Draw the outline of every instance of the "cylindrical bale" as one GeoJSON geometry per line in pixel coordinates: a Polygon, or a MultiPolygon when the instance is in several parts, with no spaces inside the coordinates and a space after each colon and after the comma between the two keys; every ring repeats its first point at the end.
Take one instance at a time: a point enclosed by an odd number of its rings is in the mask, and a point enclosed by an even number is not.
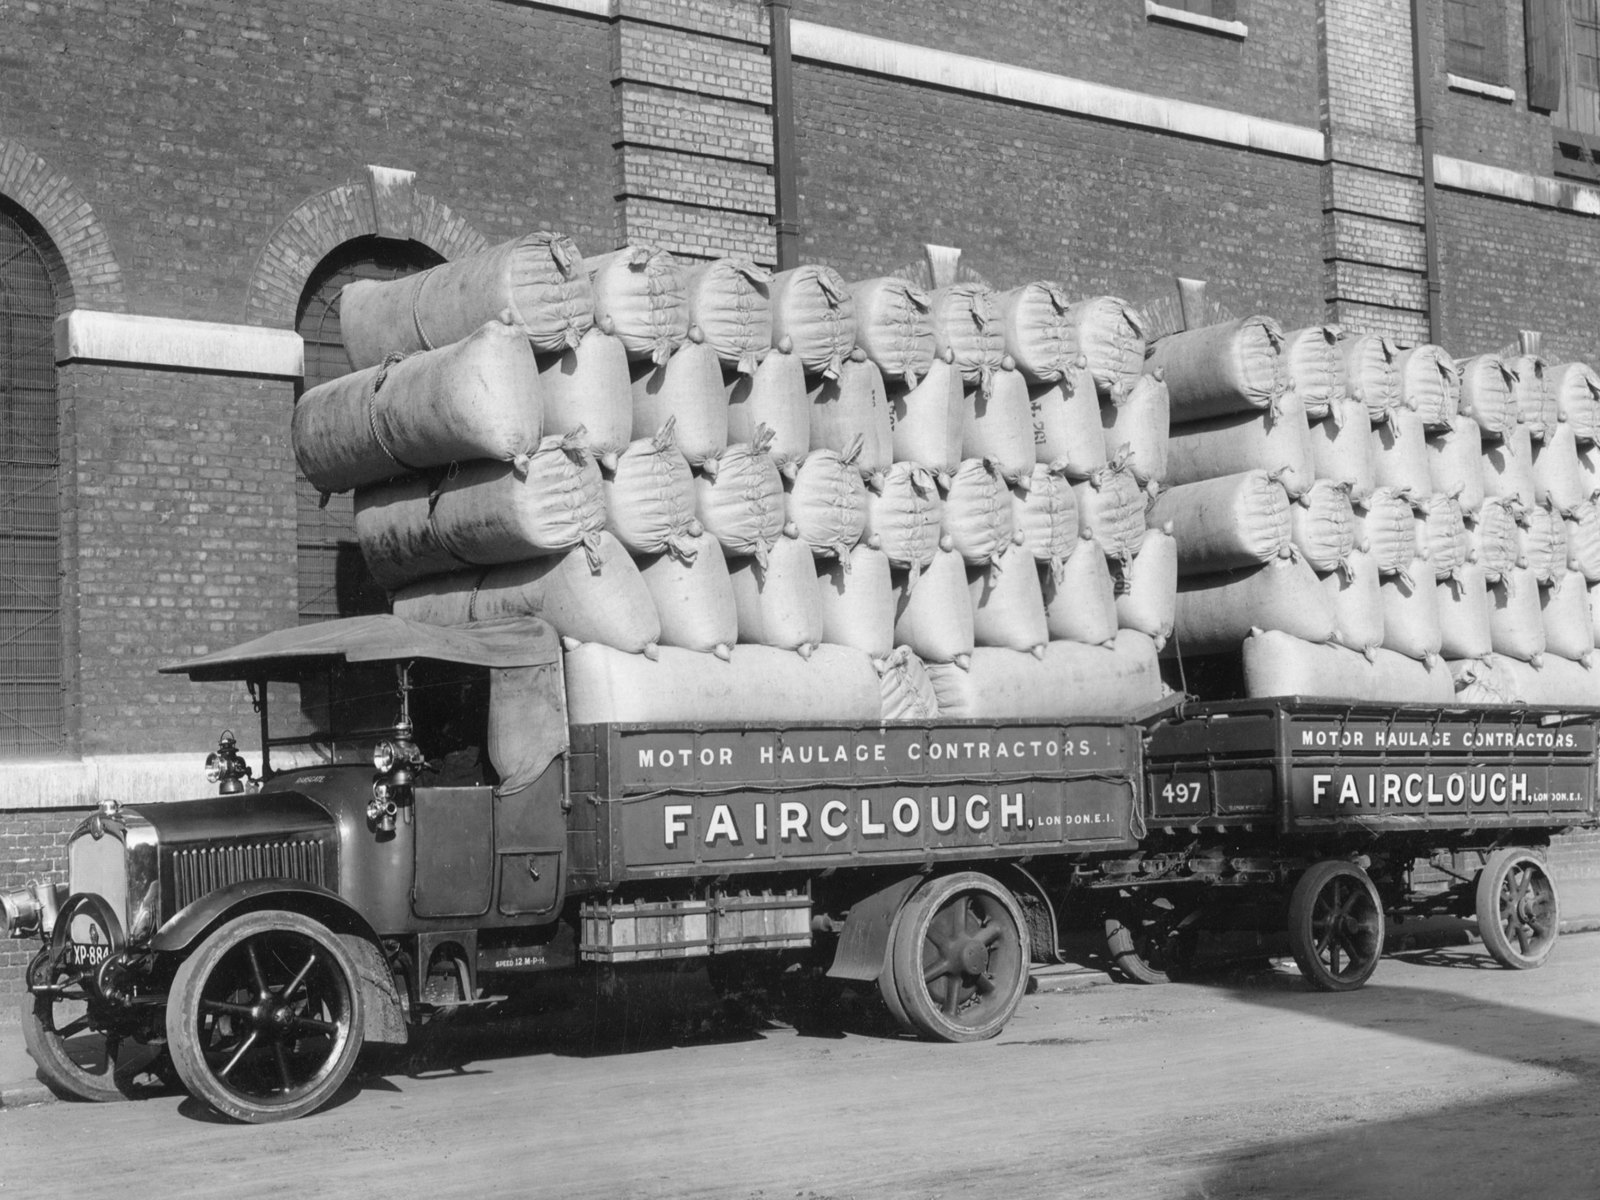
{"type": "Polygon", "coordinates": [[[1538,582],[1532,571],[1525,567],[1517,567],[1489,585],[1491,639],[1493,652],[1524,661],[1538,661],[1545,653],[1546,641],[1538,582]]]}
{"type": "Polygon", "coordinates": [[[1106,557],[1127,560],[1135,554],[1146,530],[1147,493],[1127,467],[1108,466],[1092,474],[1087,480],[1073,485],[1079,513],[1080,529],[1097,543],[1106,557]]]}
{"type": "Polygon", "coordinates": [[[1448,659],[1478,658],[1491,653],[1493,648],[1491,610],[1487,580],[1481,567],[1474,563],[1466,563],[1451,578],[1439,580],[1436,586],[1441,628],[1441,654],[1448,659]]]}
{"type": "Polygon", "coordinates": [[[892,566],[906,568],[916,574],[928,566],[939,548],[943,521],[943,502],[931,471],[914,463],[899,462],[892,465],[878,489],[868,489],[862,544],[884,552],[892,566]]]}
{"type": "Polygon", "coordinates": [[[1011,365],[1005,347],[1005,334],[992,290],[982,283],[962,282],[937,289],[931,295],[931,313],[936,355],[954,363],[966,383],[988,390],[990,377],[1004,366],[1011,365]]]}
{"type": "Polygon", "coordinates": [[[517,562],[582,545],[594,546],[606,520],[600,469],[578,438],[546,438],[521,475],[509,464],[475,461],[441,479],[409,477],[357,491],[354,518],[357,538],[375,582],[391,590],[411,581],[472,566],[517,562]]]}
{"type": "Polygon", "coordinates": [[[1057,569],[1075,550],[1079,541],[1079,520],[1075,493],[1064,477],[1043,464],[1037,464],[1028,476],[1011,488],[1014,532],[1023,548],[1039,562],[1057,569]]]}
{"type": "Polygon", "coordinates": [[[1381,574],[1393,574],[1407,569],[1416,553],[1416,539],[1414,511],[1409,499],[1392,489],[1379,487],[1362,505],[1355,506],[1357,547],[1371,552],[1381,574]]]}
{"type": "Polygon", "coordinates": [[[539,231],[394,281],[355,281],[340,290],[340,333],[354,371],[380,364],[386,356],[447,346],[469,336],[477,328],[506,314],[537,353],[555,353],[575,346],[593,324],[593,296],[584,260],[574,243],[564,235],[539,231]]]}
{"type": "Polygon", "coordinates": [[[1380,584],[1384,616],[1384,632],[1383,647],[1411,658],[1425,658],[1440,653],[1442,641],[1437,587],[1432,565],[1419,555],[1413,559],[1407,570],[1382,578],[1380,584]]]}
{"type": "Polygon", "coordinates": [[[1333,610],[1314,571],[1300,558],[1282,558],[1243,570],[1181,579],[1177,598],[1174,643],[1182,654],[1234,653],[1253,628],[1277,629],[1308,641],[1325,642],[1332,638],[1336,627],[1333,610]]]}
{"type": "Polygon", "coordinates": [[[1168,481],[1168,452],[1170,431],[1170,401],[1164,379],[1155,375],[1141,375],[1119,402],[1105,401],[1100,406],[1102,437],[1107,459],[1124,462],[1141,485],[1162,484],[1168,481]]]}
{"type": "Polygon", "coordinates": [[[1543,440],[1534,443],[1532,467],[1537,502],[1550,504],[1560,512],[1570,512],[1591,498],[1588,481],[1579,460],[1577,443],[1572,426],[1567,421],[1558,421],[1548,427],[1543,440]]]}
{"type": "Polygon", "coordinates": [[[1522,539],[1513,509],[1506,501],[1486,500],[1475,513],[1467,512],[1467,527],[1471,550],[1470,558],[1481,566],[1490,582],[1496,582],[1516,567],[1525,564],[1522,560],[1522,539]]]}
{"type": "Polygon", "coordinates": [[[291,423],[292,445],[301,472],[313,486],[324,492],[341,491],[384,480],[402,473],[476,459],[516,462],[535,451],[543,434],[537,362],[520,330],[496,321],[481,325],[463,339],[445,347],[347,375],[309,389],[295,406],[291,423]]]}
{"type": "Polygon", "coordinates": [[[815,560],[823,622],[823,642],[850,646],[880,658],[893,651],[896,608],[896,594],[892,583],[890,562],[882,551],[859,545],[848,555],[848,560],[815,560]]]}
{"type": "Polygon", "coordinates": [[[726,656],[738,639],[738,613],[732,583],[723,549],[711,535],[702,533],[688,544],[692,554],[662,554],[641,556],[636,563],[652,597],[661,625],[659,644],[726,656]]]}
{"type": "MultiPolygon", "coordinates": [[[[673,647],[663,647],[657,661],[618,655],[601,646],[584,646],[568,654],[565,663],[569,721],[575,725],[611,723],[686,724],[711,723],[771,723],[828,721],[875,722],[881,709],[878,675],[868,654],[843,646],[820,646],[808,657],[755,644],[735,647],[728,660],[673,647]]],[[[686,837],[698,841],[705,833],[692,828],[686,837]]]]}
{"type": "Polygon", "coordinates": [[[1403,404],[1392,413],[1389,420],[1373,428],[1374,458],[1374,472],[1378,486],[1392,488],[1418,500],[1433,493],[1431,463],[1423,416],[1403,404]]]}
{"type": "Polygon", "coordinates": [[[1458,414],[1452,421],[1450,430],[1428,435],[1429,476],[1433,493],[1456,497],[1465,512],[1475,512],[1486,498],[1485,483],[1484,446],[1481,428],[1472,418],[1458,414]]]}
{"type": "Polygon", "coordinates": [[[1535,706],[1592,708],[1600,705],[1600,671],[1577,662],[1552,656],[1535,665],[1506,656],[1495,655],[1486,660],[1452,664],[1458,679],[1457,703],[1473,705],[1510,704],[1520,707],[1535,706]]]}
{"type": "Polygon", "coordinates": [[[1436,495],[1415,507],[1418,553],[1429,561],[1436,581],[1452,577],[1468,562],[1472,552],[1472,543],[1466,527],[1465,516],[1458,502],[1448,496],[1436,495]]]}
{"type": "Polygon", "coordinates": [[[1093,644],[1108,643],[1119,629],[1114,578],[1105,557],[1090,545],[1069,556],[1058,573],[1041,566],[1040,575],[1048,632],[1051,639],[1093,644]]]}
{"type": "Polygon", "coordinates": [[[854,457],[829,450],[813,450],[804,460],[787,486],[785,496],[786,520],[798,533],[800,541],[809,546],[817,557],[845,557],[860,541],[865,529],[868,492],[854,463],[854,457]]]}
{"type": "Polygon", "coordinates": [[[1519,424],[1519,412],[1512,394],[1512,386],[1516,381],[1504,359],[1495,354],[1484,354],[1467,359],[1459,364],[1460,391],[1459,412],[1477,421],[1487,439],[1507,437],[1519,424]]]}
{"type": "Polygon", "coordinates": [[[1375,444],[1370,420],[1365,405],[1352,398],[1332,403],[1328,417],[1310,423],[1309,434],[1314,471],[1317,478],[1347,485],[1352,503],[1363,503],[1376,487],[1375,464],[1375,444]]]}
{"type": "Polygon", "coordinates": [[[889,383],[903,383],[906,388],[914,388],[931,368],[934,360],[934,337],[931,319],[931,298],[928,293],[897,277],[879,277],[851,285],[856,317],[856,344],[878,368],[889,383]]]}
{"type": "Polygon", "coordinates": [[[1320,574],[1321,587],[1333,611],[1335,622],[1333,640],[1346,647],[1366,653],[1381,645],[1384,639],[1384,609],[1381,579],[1375,560],[1369,552],[1355,550],[1349,555],[1342,569],[1320,574]]]}
{"type": "Polygon", "coordinates": [[[764,426],[773,432],[769,451],[782,473],[791,474],[811,448],[810,421],[811,402],[807,392],[804,368],[797,356],[772,351],[765,356],[753,374],[735,373],[730,381],[724,372],[725,393],[727,400],[727,430],[729,443],[754,443],[758,428],[764,426]]]}
{"type": "Polygon", "coordinates": [[[1010,491],[996,466],[987,459],[965,460],[956,473],[944,498],[943,529],[955,550],[969,565],[982,566],[996,560],[1015,540],[1010,491]]]}
{"type": "Polygon", "coordinates": [[[1450,669],[1438,658],[1425,663],[1381,648],[1369,656],[1336,644],[1324,645],[1310,643],[1276,631],[1266,631],[1251,635],[1242,645],[1246,690],[1251,697],[1296,696],[1333,700],[1393,703],[1450,704],[1455,697],[1450,669]]]}
{"type": "Polygon", "coordinates": [[[562,637],[581,642],[597,642],[631,653],[652,652],[662,630],[651,594],[632,558],[615,539],[602,532],[594,549],[580,548],[539,559],[430,578],[399,590],[393,598],[394,615],[427,624],[454,625],[518,616],[535,616],[548,622],[562,637]]]}
{"type": "Polygon", "coordinates": [[[1396,363],[1400,351],[1388,338],[1376,333],[1347,336],[1343,343],[1346,393],[1363,405],[1372,424],[1379,424],[1387,420],[1390,412],[1401,403],[1401,379],[1396,363]]]}
{"type": "Polygon", "coordinates": [[[1415,413],[1426,430],[1447,430],[1460,410],[1461,383],[1454,360],[1440,346],[1425,344],[1401,351],[1395,359],[1395,368],[1400,378],[1400,407],[1415,413]]]}
{"type": "Polygon", "coordinates": [[[721,451],[728,443],[728,400],[720,362],[711,347],[686,341],[661,365],[649,359],[635,362],[631,369],[633,404],[633,434],[636,439],[650,436],[669,420],[675,420],[677,447],[692,466],[721,451]]]}
{"type": "Polygon", "coordinates": [[[832,450],[842,454],[859,445],[854,464],[868,483],[880,479],[894,461],[892,419],[883,379],[878,367],[870,361],[845,361],[835,378],[820,377],[808,388],[810,443],[811,450],[832,450]]]}
{"type": "Polygon", "coordinates": [[[957,552],[940,550],[924,572],[914,577],[904,571],[896,575],[896,600],[895,643],[908,647],[927,663],[941,662],[962,665],[969,661],[975,645],[974,623],[965,564],[957,552]]]}
{"type": "Polygon", "coordinates": [[[1050,638],[1039,571],[1031,554],[1021,547],[1013,545],[987,567],[968,567],[969,594],[973,610],[975,645],[1042,653],[1043,646],[1050,638]]]}
{"type": "Polygon", "coordinates": [[[1111,296],[1099,296],[1078,301],[1069,306],[1067,317],[1076,332],[1076,347],[1082,353],[1101,399],[1115,402],[1125,396],[1145,368],[1147,325],[1141,314],[1124,300],[1111,296]]]}
{"type": "Polygon", "coordinates": [[[1588,494],[1593,497],[1600,497],[1600,446],[1580,443],[1578,451],[1579,467],[1588,494]]]}
{"type": "Polygon", "coordinates": [[[1540,600],[1545,632],[1546,650],[1549,654],[1572,660],[1586,659],[1592,656],[1596,646],[1588,598],[1588,585],[1581,575],[1572,571],[1554,583],[1540,588],[1540,600]]]}
{"type": "Polygon", "coordinates": [[[1145,372],[1163,371],[1169,394],[1173,423],[1179,424],[1279,405],[1288,384],[1282,349],[1284,340],[1282,328],[1271,318],[1260,315],[1175,333],[1152,343],[1145,363],[1145,372]]]}
{"type": "Polygon", "coordinates": [[[842,277],[830,267],[809,264],[775,274],[769,286],[774,348],[798,356],[807,372],[836,376],[843,361],[852,354],[856,340],[856,321],[853,295],[842,277]]]}
{"type": "Polygon", "coordinates": [[[1600,507],[1592,501],[1586,501],[1566,515],[1566,526],[1569,566],[1591,583],[1600,581],[1600,507]]]}
{"type": "Polygon", "coordinates": [[[671,421],[653,437],[636,440],[620,455],[614,472],[602,477],[607,529],[632,553],[687,552],[687,541],[703,531],[695,515],[696,499],[692,473],[674,441],[671,421]]]}
{"type": "Polygon", "coordinates": [[[772,344],[772,320],[770,296],[771,272],[745,257],[726,257],[683,269],[683,280],[690,324],[688,336],[709,345],[724,365],[744,375],[752,375],[772,344]]]}
{"type": "Polygon", "coordinates": [[[1581,361],[1549,366],[1546,373],[1547,387],[1554,399],[1558,414],[1572,426],[1574,435],[1580,444],[1594,444],[1600,437],[1600,375],[1581,361]]]}
{"type": "Polygon", "coordinates": [[[751,555],[763,560],[782,533],[785,521],[784,488],[777,464],[768,452],[772,432],[760,426],[754,443],[732,445],[716,457],[708,458],[694,479],[696,517],[729,555],[751,555]]]}
{"type": "Polygon", "coordinates": [[[1292,544],[1318,573],[1342,569],[1355,547],[1356,532],[1354,514],[1347,485],[1319,479],[1290,506],[1292,544]]]}
{"type": "Polygon", "coordinates": [[[873,660],[880,677],[881,720],[887,723],[930,721],[938,718],[938,699],[926,666],[907,646],[897,646],[888,656],[873,660]]]}
{"type": "MultiPolygon", "coordinates": [[[[1107,465],[1109,453],[1105,445],[1101,404],[1092,377],[1086,368],[1074,368],[1059,382],[1034,385],[1029,390],[1035,428],[1035,452],[1038,461],[1054,465],[1070,478],[1083,479],[1107,465]]],[[[1139,395],[1137,384],[1125,396],[1139,395]]]]}
{"type": "Polygon", "coordinates": [[[1518,419],[1529,428],[1531,436],[1537,442],[1548,436],[1561,418],[1556,392],[1551,385],[1544,360],[1535,354],[1524,354],[1509,360],[1507,365],[1513,376],[1512,399],[1518,413],[1518,419]]]}
{"type": "Polygon", "coordinates": [[[973,387],[967,390],[964,409],[963,459],[986,458],[993,462],[1007,482],[1014,483],[1031,472],[1036,463],[1034,414],[1027,381],[1020,371],[1000,369],[991,375],[989,388],[973,387]]]}
{"type": "Polygon", "coordinates": [[[1341,326],[1328,324],[1306,327],[1286,333],[1283,348],[1284,364],[1290,387],[1299,396],[1308,420],[1319,420],[1329,415],[1335,405],[1347,398],[1343,344],[1346,334],[1341,326]]]}
{"type": "Polygon", "coordinates": [[[1289,553],[1293,530],[1291,504],[1283,486],[1265,471],[1253,471],[1174,487],[1162,492],[1150,506],[1148,524],[1171,529],[1178,546],[1180,575],[1204,574],[1263,563],[1289,553]]]}
{"type": "Polygon", "coordinates": [[[890,386],[889,399],[893,421],[892,442],[895,461],[915,462],[933,472],[943,486],[947,486],[961,464],[965,414],[964,388],[959,369],[947,362],[936,359],[921,382],[913,388],[890,386]]]}
{"type": "Polygon", "coordinates": [[[1556,583],[1569,570],[1569,553],[1566,522],[1562,516],[1545,506],[1536,506],[1526,512],[1519,530],[1521,549],[1519,559],[1529,569],[1540,584],[1556,583]]]}
{"type": "Polygon", "coordinates": [[[764,566],[751,557],[732,558],[728,564],[735,600],[739,641],[808,653],[823,640],[823,610],[814,557],[809,547],[797,538],[783,537],[772,548],[764,566]]]}
{"type": "Polygon", "coordinates": [[[1160,529],[1148,529],[1131,563],[1119,566],[1114,576],[1115,608],[1119,628],[1136,630],[1152,637],[1160,650],[1171,637],[1174,624],[1178,581],[1178,557],[1176,539],[1169,533],[1160,529]]]}
{"type": "Polygon", "coordinates": [[[570,436],[581,431],[588,447],[608,470],[633,438],[633,400],[627,356],[619,340],[597,329],[590,329],[575,347],[539,359],[539,382],[546,433],[570,436]]]}
{"type": "Polygon", "coordinates": [[[620,339],[630,359],[662,365],[687,339],[690,321],[687,291],[681,266],[667,250],[636,243],[586,260],[593,292],[596,327],[620,339]]]}
{"type": "Polygon", "coordinates": [[[1591,626],[1597,645],[1600,645],[1600,584],[1592,584],[1589,588],[1589,597],[1591,621],[1591,626]]]}
{"type": "Polygon", "coordinates": [[[1298,393],[1288,390],[1274,407],[1173,426],[1168,443],[1166,484],[1181,485],[1257,470],[1265,470],[1275,476],[1292,498],[1303,494],[1311,485],[1315,477],[1310,431],[1298,393]]]}
{"type": "Polygon", "coordinates": [[[998,294],[994,300],[1002,325],[1005,348],[1019,369],[1032,383],[1049,383],[1058,381],[1080,366],[1076,328],[1068,318],[1069,300],[1062,285],[1051,281],[1038,281],[998,294]]]}
{"type": "Polygon", "coordinates": [[[937,692],[941,719],[1067,720],[1081,717],[1133,715],[1161,698],[1163,692],[1157,655],[1151,638],[1132,630],[1123,630],[1109,648],[1062,641],[1050,642],[1041,657],[1006,649],[980,648],[974,652],[969,669],[963,670],[931,663],[927,669],[937,692]]]}

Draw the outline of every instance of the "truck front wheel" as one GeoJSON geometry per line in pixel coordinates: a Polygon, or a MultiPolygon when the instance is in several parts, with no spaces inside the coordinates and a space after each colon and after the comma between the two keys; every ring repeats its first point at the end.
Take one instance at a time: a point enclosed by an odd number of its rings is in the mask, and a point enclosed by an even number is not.
{"type": "Polygon", "coordinates": [[[238,917],[215,930],[177,970],[166,1013],[169,1050],[178,1074],[190,1092],[225,1115],[247,1123],[262,1123],[292,1119],[316,1110],[331,1099],[348,1078],[362,1043],[363,1009],[356,963],[339,938],[323,925],[297,913],[267,910],[238,917]]]}

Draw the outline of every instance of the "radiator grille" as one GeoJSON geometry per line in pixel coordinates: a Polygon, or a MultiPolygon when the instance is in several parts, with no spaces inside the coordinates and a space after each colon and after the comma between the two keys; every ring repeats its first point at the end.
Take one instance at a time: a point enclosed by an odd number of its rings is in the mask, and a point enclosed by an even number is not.
{"type": "Polygon", "coordinates": [[[182,908],[211,892],[236,883],[265,878],[291,878],[324,887],[323,844],[314,838],[302,840],[201,847],[173,851],[173,870],[176,908],[182,908]]]}

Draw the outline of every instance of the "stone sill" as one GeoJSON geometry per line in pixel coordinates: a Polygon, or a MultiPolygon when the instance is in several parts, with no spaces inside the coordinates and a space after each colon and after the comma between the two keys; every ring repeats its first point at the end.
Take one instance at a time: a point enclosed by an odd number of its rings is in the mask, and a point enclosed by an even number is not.
{"type": "Polygon", "coordinates": [[[1238,40],[1244,40],[1248,35],[1248,25],[1238,21],[1225,21],[1165,5],[1152,0],[1145,0],[1145,12],[1148,20],[1184,26],[1195,30],[1238,40]]]}
{"type": "Polygon", "coordinates": [[[1516,96],[1514,89],[1506,86],[1489,83],[1453,74],[1447,74],[1447,82],[1450,90],[1461,92],[1508,104],[1514,103],[1516,96]]]}

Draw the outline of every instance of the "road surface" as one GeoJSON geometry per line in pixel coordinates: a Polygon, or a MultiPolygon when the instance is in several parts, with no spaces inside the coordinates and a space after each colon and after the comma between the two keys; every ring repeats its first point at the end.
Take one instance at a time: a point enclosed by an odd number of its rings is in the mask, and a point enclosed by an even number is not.
{"type": "Polygon", "coordinates": [[[0,1199],[184,1197],[498,1197],[870,1200],[887,1197],[1334,1198],[1524,1197],[1595,1200],[1600,1182],[1600,933],[1564,937],[1544,970],[1502,971],[1475,945],[1387,958],[1364,991],[1336,996],[1307,991],[1291,969],[1232,971],[1197,984],[1089,986],[1031,994],[1001,1037],[975,1046],[928,1045],[892,1035],[867,996],[805,1011],[805,1026],[725,1018],[695,971],[583,994],[544,1034],[506,1023],[435,1037],[410,1059],[367,1074],[327,1110],[290,1125],[247,1127],[223,1123],[182,1095],[107,1106],[62,1103],[0,1111],[0,1199]]]}

